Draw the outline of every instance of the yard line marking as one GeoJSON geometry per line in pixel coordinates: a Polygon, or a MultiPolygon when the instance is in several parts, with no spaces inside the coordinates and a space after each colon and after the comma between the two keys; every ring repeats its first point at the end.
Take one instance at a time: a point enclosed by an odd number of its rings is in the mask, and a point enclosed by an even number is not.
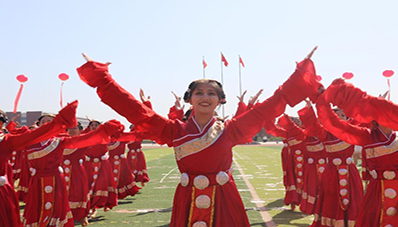
{"type": "MultiPolygon", "coordinates": [[[[267,212],[263,202],[257,202],[255,203],[261,216],[267,227],[276,227],[277,225],[273,222],[272,218],[268,212],[267,212]]],[[[251,194],[254,201],[261,201],[260,197],[257,194],[254,188],[247,178],[243,170],[238,163],[234,157],[233,159],[235,165],[239,171],[241,176],[245,182],[250,191],[251,194]]]]}
{"type": "Polygon", "coordinates": [[[169,175],[176,169],[179,167],[176,167],[174,168],[167,173],[160,181],[161,184],[165,178],[169,175]]]}

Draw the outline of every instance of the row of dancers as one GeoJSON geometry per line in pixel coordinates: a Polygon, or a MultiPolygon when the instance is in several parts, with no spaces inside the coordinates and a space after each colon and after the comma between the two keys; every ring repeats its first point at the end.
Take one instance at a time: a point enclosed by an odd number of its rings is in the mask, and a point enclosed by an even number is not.
{"type": "MultiPolygon", "coordinates": [[[[181,175],[174,197],[170,226],[210,227],[237,226],[250,226],[244,207],[232,175],[232,148],[236,145],[246,143],[263,127],[268,128],[285,110],[287,104],[292,107],[308,98],[317,106],[318,120],[309,106],[299,113],[304,116],[305,131],[295,126],[287,116],[280,117],[278,121],[288,134],[284,136],[289,147],[282,155],[291,157],[284,159],[286,194],[286,203],[297,205],[305,212],[315,210],[314,226],[397,226],[397,201],[396,154],[395,131],[398,127],[395,114],[397,105],[387,100],[371,96],[343,80],[336,80],[326,90],[317,79],[314,64],[311,59],[313,50],[303,61],[299,62],[293,74],[267,100],[241,108],[233,118],[227,120],[214,117],[214,111],[219,105],[227,103],[221,82],[209,79],[196,80],[190,83],[183,99],[192,106],[191,116],[183,121],[179,119],[168,119],[158,114],[119,85],[108,71],[109,63],[98,63],[84,55],[87,62],[76,70],[83,82],[94,88],[102,101],[134,125],[135,131],[138,135],[122,133],[123,129],[119,122],[112,120],[101,125],[97,130],[76,137],[61,137],[57,135],[64,130],[76,126],[75,111],[78,102],[71,103],[50,122],[36,129],[16,135],[5,134],[1,142],[0,165],[4,165],[11,156],[12,151],[24,148],[36,172],[29,185],[39,192],[30,202],[28,194],[26,210],[31,201],[29,209],[35,211],[24,216],[24,225],[29,226],[73,226],[68,210],[69,204],[61,198],[66,198],[68,186],[63,174],[59,173],[58,168],[63,161],[61,150],[81,148],[79,144],[84,142],[85,147],[93,145],[94,138],[102,144],[108,144],[112,141],[121,141],[132,136],[139,136],[174,148],[176,162],[181,175]],[[363,155],[369,175],[369,182],[364,198],[361,180],[357,171],[350,158],[352,145],[363,146],[363,155]],[[342,121],[330,108],[331,103],[337,106],[355,121],[342,121]],[[318,188],[309,186],[314,181],[318,188]],[[28,222],[30,215],[36,220],[28,222]]],[[[7,214],[11,202],[0,203],[0,215],[7,214]]],[[[0,189],[0,193],[16,193],[7,191],[8,180],[0,189]]]]}

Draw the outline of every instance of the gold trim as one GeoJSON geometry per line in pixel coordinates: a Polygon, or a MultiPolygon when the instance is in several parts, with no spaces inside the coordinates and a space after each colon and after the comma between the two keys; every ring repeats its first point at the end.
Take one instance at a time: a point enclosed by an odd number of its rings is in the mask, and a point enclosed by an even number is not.
{"type": "Polygon", "coordinates": [[[320,143],[316,145],[307,145],[307,150],[310,152],[318,152],[324,149],[324,145],[321,143],[320,143]]]}
{"type": "Polygon", "coordinates": [[[192,186],[191,188],[192,188],[191,198],[191,202],[189,215],[188,224],[187,226],[191,226],[193,211],[194,207],[195,195],[195,187],[192,186]]]}
{"type": "Polygon", "coordinates": [[[348,148],[348,147],[352,146],[352,145],[343,141],[340,142],[336,144],[329,145],[325,145],[325,148],[327,152],[336,152],[341,151],[348,148]]]}
{"type": "Polygon", "coordinates": [[[374,158],[382,156],[391,154],[398,151],[398,142],[396,141],[395,141],[390,144],[385,146],[380,146],[372,148],[369,148],[365,149],[366,154],[367,158],[374,158]]]}
{"type": "Polygon", "coordinates": [[[70,209],[86,208],[87,208],[87,202],[69,202],[69,205],[70,209]]]}
{"type": "Polygon", "coordinates": [[[213,226],[214,213],[215,199],[216,189],[216,185],[213,185],[212,199],[211,210],[210,222],[209,226],[213,226]]]}
{"type": "Polygon", "coordinates": [[[66,148],[65,150],[64,148],[63,155],[69,155],[73,153],[78,149],[76,148],[74,149],[70,149],[66,148]]]}
{"type": "Polygon", "coordinates": [[[120,144],[120,142],[118,141],[113,144],[114,145],[109,145],[107,146],[108,150],[108,151],[116,149],[120,144]]]}
{"type": "Polygon", "coordinates": [[[61,140],[61,138],[56,138],[51,142],[52,143],[43,149],[29,154],[28,155],[28,159],[31,160],[41,158],[47,155],[57,148],[61,140]]]}
{"type": "Polygon", "coordinates": [[[221,121],[216,121],[208,130],[202,137],[191,140],[179,146],[174,148],[176,159],[179,160],[189,155],[199,152],[213,144],[219,137],[223,132],[225,126],[224,125],[221,121]]]}
{"type": "Polygon", "coordinates": [[[292,146],[297,145],[303,142],[299,140],[294,139],[289,141],[288,142],[289,146],[292,146]]]}

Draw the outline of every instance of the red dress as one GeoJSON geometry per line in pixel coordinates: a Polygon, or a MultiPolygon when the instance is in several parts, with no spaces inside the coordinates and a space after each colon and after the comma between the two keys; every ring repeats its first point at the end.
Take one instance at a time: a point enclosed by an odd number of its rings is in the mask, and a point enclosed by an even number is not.
{"type": "Polygon", "coordinates": [[[86,172],[84,168],[83,164],[85,157],[85,148],[80,148],[78,149],[64,149],[63,154],[63,160],[62,165],[64,172],[64,177],[66,182],[69,204],[74,220],[79,221],[88,216],[89,211],[88,186],[87,184],[88,180],[86,172]]]}
{"type": "Polygon", "coordinates": [[[126,146],[126,142],[121,142],[118,141],[108,144],[109,158],[112,168],[113,178],[116,183],[116,190],[118,197],[118,199],[122,199],[128,196],[134,196],[138,192],[140,188],[136,185],[134,176],[129,167],[125,156],[126,146]]]}
{"type": "MultiPolygon", "coordinates": [[[[386,226],[398,226],[398,200],[397,196],[398,186],[398,145],[395,132],[387,136],[380,127],[388,127],[394,130],[398,130],[398,127],[396,114],[398,109],[398,105],[383,99],[370,96],[364,92],[350,84],[338,80],[333,82],[331,86],[325,91],[325,98],[341,108],[351,116],[364,123],[368,123],[372,121],[378,122],[381,126],[376,126],[371,129],[348,124],[334,119],[326,121],[339,138],[351,143],[358,145],[363,146],[363,156],[370,176],[370,181],[366,189],[365,198],[357,219],[357,226],[367,226],[371,227],[386,226]]],[[[333,113],[328,112],[328,116],[332,116],[333,113]]]]}
{"type": "Polygon", "coordinates": [[[181,182],[176,189],[170,226],[223,226],[249,226],[249,224],[244,207],[231,174],[228,172],[232,163],[232,147],[238,144],[243,143],[261,129],[264,120],[271,120],[283,113],[286,104],[295,105],[310,94],[316,93],[317,89],[312,85],[316,83],[315,72],[311,61],[307,59],[298,65],[298,68],[289,80],[268,99],[262,103],[258,104],[251,110],[224,123],[213,118],[203,129],[198,128],[193,116],[185,123],[178,120],[169,120],[162,117],[138,101],[133,96],[118,85],[111,77],[107,71],[107,65],[95,62],[88,62],[77,70],[81,79],[90,85],[97,88],[97,92],[103,102],[108,105],[136,126],[139,131],[150,132],[159,144],[166,143],[170,146],[174,147],[177,164],[182,175],[181,182]],[[302,83],[299,89],[295,89],[294,96],[290,93],[298,83],[302,83]],[[303,80],[304,77],[311,80],[303,80]]]}
{"type": "Polygon", "coordinates": [[[278,126],[272,121],[269,121],[264,124],[264,128],[266,132],[276,137],[282,137],[283,145],[284,143],[281,153],[281,159],[283,174],[283,183],[285,188],[285,192],[284,203],[287,205],[297,205],[300,197],[296,189],[296,185],[294,169],[293,161],[288,144],[288,139],[286,139],[291,137],[287,131],[283,128],[278,126]]]}
{"type": "Polygon", "coordinates": [[[90,208],[112,208],[117,205],[116,183],[114,179],[111,165],[108,158],[107,151],[107,144],[101,144],[85,148],[86,160],[84,164],[88,178],[88,184],[90,200],[90,208]]]}
{"type": "Polygon", "coordinates": [[[358,171],[351,157],[354,151],[354,145],[341,140],[337,136],[330,126],[327,122],[331,117],[338,118],[331,110],[329,104],[325,104],[323,97],[319,97],[317,103],[318,117],[323,126],[316,124],[311,125],[321,141],[323,142],[327,153],[328,161],[321,181],[319,199],[316,209],[315,215],[315,219],[312,226],[335,226],[344,225],[345,221],[350,227],[355,225],[359,210],[361,208],[363,199],[363,188],[361,179],[358,171]],[[329,113],[333,113],[332,117],[329,113]]]}
{"type": "Polygon", "coordinates": [[[14,186],[11,184],[6,172],[6,167],[8,159],[12,156],[12,151],[17,150],[46,139],[59,133],[67,127],[71,127],[76,124],[75,111],[77,103],[72,103],[66,107],[60,113],[52,122],[45,125],[38,129],[26,132],[22,134],[16,135],[9,134],[5,135],[1,134],[0,137],[0,206],[0,226],[23,226],[20,220],[19,207],[18,201],[14,190],[14,186]]]}
{"type": "Polygon", "coordinates": [[[61,164],[63,160],[63,153],[65,149],[72,149],[84,147],[100,142],[103,143],[109,143],[110,139],[110,133],[117,129],[112,127],[108,124],[104,124],[97,130],[90,133],[74,137],[67,137],[59,138],[55,137],[31,146],[26,149],[28,159],[34,171],[29,186],[23,218],[23,224],[27,226],[43,225],[44,226],[73,226],[73,217],[71,212],[69,206],[66,184],[70,179],[64,178],[61,164]]]}

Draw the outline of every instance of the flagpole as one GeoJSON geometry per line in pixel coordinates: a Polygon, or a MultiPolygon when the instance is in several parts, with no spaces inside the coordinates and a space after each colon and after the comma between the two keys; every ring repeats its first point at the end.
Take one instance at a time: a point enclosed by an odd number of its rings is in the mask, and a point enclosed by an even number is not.
{"type": "MultiPolygon", "coordinates": [[[[221,84],[223,85],[223,89],[225,89],[223,81],[223,62],[221,59],[221,84]]],[[[225,115],[225,112],[224,105],[222,105],[222,116],[224,119],[225,115]]],[[[222,57],[222,52],[220,52],[221,54],[222,57]]]]}
{"type": "Polygon", "coordinates": [[[202,61],[203,73],[203,77],[205,80],[205,68],[204,64],[205,60],[204,55],[202,61]]]}
{"type": "Polygon", "coordinates": [[[242,90],[241,75],[241,67],[240,58],[241,60],[240,55],[238,55],[239,59],[239,84],[240,96],[242,96],[242,90]]]}

